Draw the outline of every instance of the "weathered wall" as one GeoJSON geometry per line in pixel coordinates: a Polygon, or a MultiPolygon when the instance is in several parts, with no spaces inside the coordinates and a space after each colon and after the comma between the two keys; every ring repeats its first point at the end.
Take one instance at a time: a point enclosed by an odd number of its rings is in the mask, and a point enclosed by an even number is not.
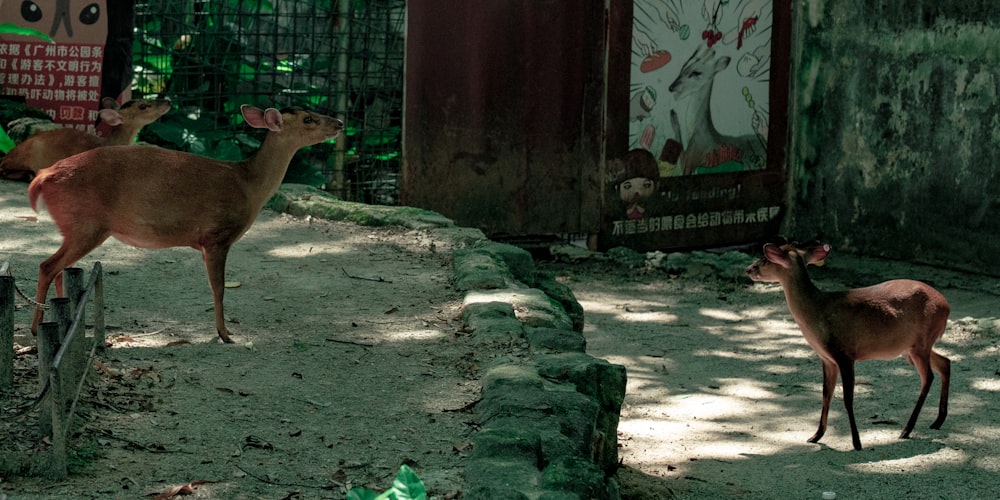
{"type": "Polygon", "coordinates": [[[786,234],[798,239],[822,237],[838,248],[866,254],[949,265],[1000,274],[1000,221],[1000,107],[998,101],[1000,78],[1000,9],[995,0],[796,0],[794,7],[793,63],[791,83],[791,143],[788,160],[791,216],[786,222],[786,234]]]}

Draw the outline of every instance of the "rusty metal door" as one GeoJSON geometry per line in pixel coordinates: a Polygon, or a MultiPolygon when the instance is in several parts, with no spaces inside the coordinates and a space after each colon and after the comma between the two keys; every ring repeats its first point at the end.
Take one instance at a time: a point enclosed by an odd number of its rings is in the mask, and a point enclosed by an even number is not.
{"type": "MultiPolygon", "coordinates": [[[[561,0],[467,0],[460,2],[408,0],[405,90],[403,183],[400,196],[404,204],[438,211],[463,225],[481,228],[490,236],[593,232],[599,226],[605,137],[605,97],[608,89],[607,66],[608,13],[604,1],[568,2],[561,0]]],[[[630,26],[630,14],[617,18],[623,26],[630,26]]]]}

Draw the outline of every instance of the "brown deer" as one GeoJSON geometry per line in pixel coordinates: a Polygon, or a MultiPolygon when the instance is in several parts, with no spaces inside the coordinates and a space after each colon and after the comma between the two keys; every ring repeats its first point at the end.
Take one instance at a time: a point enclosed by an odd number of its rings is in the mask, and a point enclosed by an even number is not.
{"type": "Polygon", "coordinates": [[[7,154],[0,163],[0,177],[15,180],[30,180],[40,171],[60,160],[79,153],[102,146],[133,144],[140,130],[147,125],[154,122],[171,109],[171,102],[166,99],[149,100],[145,99],[130,100],[119,107],[117,101],[111,98],[105,98],[102,102],[104,107],[98,112],[102,122],[111,125],[111,132],[106,138],[72,128],[61,128],[39,132],[20,143],[7,154]]]}
{"type": "Polygon", "coordinates": [[[867,287],[833,292],[820,291],[807,275],[807,265],[822,263],[832,248],[824,244],[787,244],[780,246],[768,243],[764,247],[764,257],[747,268],[747,274],[753,281],[778,282],[782,285],[789,309],[807,342],[819,356],[823,367],[822,411],[818,429],[808,442],[817,443],[825,433],[829,409],[839,371],[841,377],[844,402],[850,425],[854,450],[861,450],[861,445],[853,409],[855,377],[854,365],[856,361],[875,359],[888,360],[905,353],[907,359],[917,370],[921,379],[920,392],[914,409],[900,436],[901,440],[908,438],[914,427],[933,380],[932,368],[941,375],[941,391],[938,416],[930,427],[938,430],[946,419],[950,376],[950,360],[934,351],[933,347],[945,330],[950,312],[949,304],[943,295],[927,284],[911,280],[893,280],[867,287]]]}
{"type": "MultiPolygon", "coordinates": [[[[192,247],[202,253],[214,299],[216,331],[223,342],[232,343],[223,314],[224,275],[228,250],[250,227],[264,204],[277,190],[295,153],[301,148],[335,138],[344,130],[344,124],[338,119],[298,109],[261,109],[244,105],[241,114],[251,127],[269,129],[260,148],[252,158],[237,162],[229,162],[151,146],[113,146],[94,149],[65,159],[42,171],[29,186],[29,201],[37,211],[42,200],[63,236],[61,247],[40,265],[36,300],[41,304],[45,301],[49,285],[55,279],[57,295],[62,296],[62,271],[111,237],[140,248],[192,247]]],[[[32,325],[35,332],[44,312],[36,308],[32,325]]]]}

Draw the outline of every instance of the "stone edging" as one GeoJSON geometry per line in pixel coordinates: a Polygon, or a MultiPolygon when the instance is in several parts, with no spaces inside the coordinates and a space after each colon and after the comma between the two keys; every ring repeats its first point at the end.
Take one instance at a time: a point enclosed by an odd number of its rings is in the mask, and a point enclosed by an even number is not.
{"type": "Polygon", "coordinates": [[[520,248],[488,240],[480,230],[457,227],[451,220],[433,212],[406,207],[384,207],[339,201],[321,190],[297,185],[284,185],[267,206],[273,210],[375,226],[393,224],[418,229],[443,229],[454,244],[455,288],[465,293],[462,310],[465,327],[477,342],[526,340],[531,355],[526,359],[502,362],[485,370],[481,398],[474,411],[479,430],[472,438],[473,449],[465,465],[466,499],[618,499],[618,487],[612,476],[618,467],[617,428],[626,385],[626,368],[586,354],[583,330],[583,310],[566,286],[537,274],[530,253],[520,248]]]}

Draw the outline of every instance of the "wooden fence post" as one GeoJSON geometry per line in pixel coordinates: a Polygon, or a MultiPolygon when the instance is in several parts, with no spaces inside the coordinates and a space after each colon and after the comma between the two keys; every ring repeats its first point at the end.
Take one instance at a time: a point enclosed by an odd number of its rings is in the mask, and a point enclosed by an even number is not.
{"type": "Polygon", "coordinates": [[[105,350],[106,332],[104,310],[105,305],[104,300],[103,269],[101,264],[98,260],[93,266],[92,273],[97,275],[93,278],[94,282],[93,309],[94,311],[93,326],[94,337],[93,341],[99,351],[105,350]]]}
{"type": "MultiPolygon", "coordinates": [[[[66,336],[72,320],[70,312],[71,307],[70,304],[71,300],[67,297],[60,297],[49,300],[51,316],[58,325],[59,349],[66,341],[66,336]]],[[[67,364],[59,367],[61,374],[58,378],[61,385],[58,389],[61,399],[62,408],[67,408],[67,396],[73,395],[73,381],[68,375],[67,364]]],[[[55,356],[58,351],[58,349],[51,354],[55,356]]]]}
{"type": "Polygon", "coordinates": [[[63,277],[65,288],[66,297],[70,299],[70,311],[71,317],[76,314],[79,300],[84,290],[83,276],[84,272],[82,268],[70,267],[63,270],[63,277]]]}
{"type": "Polygon", "coordinates": [[[0,276],[0,392],[13,390],[13,342],[14,320],[14,278],[10,276],[0,276]]]}
{"type": "MultiPolygon", "coordinates": [[[[64,279],[66,295],[70,300],[70,326],[77,317],[82,319],[77,331],[69,342],[68,350],[62,361],[61,369],[64,379],[72,383],[81,377],[85,369],[86,335],[86,319],[85,315],[86,303],[79,303],[85,292],[84,275],[83,269],[74,267],[64,269],[64,279]],[[84,308],[84,314],[77,314],[80,308],[84,308]]],[[[68,331],[63,335],[69,335],[68,331]]]]}
{"type": "Polygon", "coordinates": [[[64,331],[60,331],[60,324],[56,322],[45,322],[39,325],[38,336],[39,368],[41,386],[48,382],[48,396],[40,407],[39,424],[40,433],[42,437],[50,437],[51,441],[50,458],[50,464],[47,470],[50,478],[57,479],[63,478],[67,475],[66,454],[66,444],[65,393],[62,388],[65,384],[58,367],[53,366],[53,361],[60,347],[64,331]]]}
{"type": "MultiPolygon", "coordinates": [[[[52,379],[51,374],[53,368],[52,364],[61,344],[61,337],[58,323],[51,321],[40,323],[38,330],[37,344],[38,354],[39,386],[44,388],[48,386],[47,400],[61,399],[61,388],[51,386],[52,379]]],[[[46,402],[40,406],[39,425],[40,437],[52,436],[52,406],[46,402]]]]}

